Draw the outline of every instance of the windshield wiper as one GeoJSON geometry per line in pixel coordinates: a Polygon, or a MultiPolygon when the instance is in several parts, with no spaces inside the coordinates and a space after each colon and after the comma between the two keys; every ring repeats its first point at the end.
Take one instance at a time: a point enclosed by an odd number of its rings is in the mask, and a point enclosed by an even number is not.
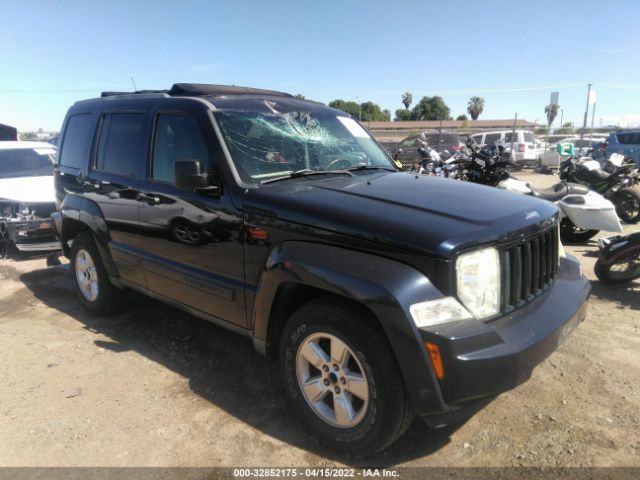
{"type": "Polygon", "coordinates": [[[398,171],[398,170],[388,167],[369,165],[359,165],[359,166],[347,168],[346,170],[349,171],[370,170],[378,170],[380,169],[393,172],[398,171]]]}
{"type": "Polygon", "coordinates": [[[263,184],[271,183],[283,180],[298,178],[315,175],[328,174],[339,174],[353,176],[353,174],[349,170],[351,169],[341,170],[319,170],[303,169],[291,173],[287,175],[265,180],[260,183],[263,184]]]}

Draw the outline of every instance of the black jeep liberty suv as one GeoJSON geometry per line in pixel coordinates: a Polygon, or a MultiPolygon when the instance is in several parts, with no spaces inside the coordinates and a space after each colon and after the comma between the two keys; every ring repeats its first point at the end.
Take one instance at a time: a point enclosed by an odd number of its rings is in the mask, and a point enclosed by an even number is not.
{"type": "Polygon", "coordinates": [[[464,420],[497,395],[529,379],[532,369],[554,351],[584,316],[590,287],[576,259],[564,253],[558,237],[558,211],[551,203],[489,187],[401,172],[361,125],[344,112],[279,92],[231,86],[176,84],[169,90],[126,93],[106,92],[99,98],[75,102],[64,121],[55,171],[57,210],[52,216],[80,301],[97,316],[112,313],[122,306],[124,289],[131,288],[251,338],[256,348],[268,358],[279,360],[287,397],[305,427],[329,447],[351,453],[376,453],[401,435],[417,413],[433,428],[464,420]]]}

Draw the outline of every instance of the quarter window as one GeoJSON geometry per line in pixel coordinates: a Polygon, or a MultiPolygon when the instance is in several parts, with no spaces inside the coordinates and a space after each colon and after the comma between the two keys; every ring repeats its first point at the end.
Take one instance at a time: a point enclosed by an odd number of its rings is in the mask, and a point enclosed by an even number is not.
{"type": "Polygon", "coordinates": [[[97,170],[125,176],[135,176],[137,171],[140,157],[141,140],[146,116],[141,113],[116,113],[106,115],[103,119],[98,146],[96,165],[97,170]]]}
{"type": "Polygon", "coordinates": [[[174,165],[176,161],[185,160],[199,160],[203,168],[208,167],[208,158],[207,149],[197,124],[189,117],[171,114],[160,114],[157,118],[155,131],[152,166],[152,178],[156,180],[174,183],[174,165]]]}
{"type": "Polygon", "coordinates": [[[81,168],[83,164],[83,159],[86,152],[90,140],[93,123],[91,114],[78,114],[72,116],[68,119],[63,140],[58,158],[60,165],[75,168],[81,168]]]}

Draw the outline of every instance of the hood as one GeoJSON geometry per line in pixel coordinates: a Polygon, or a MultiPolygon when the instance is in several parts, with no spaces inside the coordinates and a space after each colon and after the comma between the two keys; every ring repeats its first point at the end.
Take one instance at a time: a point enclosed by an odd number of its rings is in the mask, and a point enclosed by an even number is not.
{"type": "Polygon", "coordinates": [[[23,203],[55,203],[55,193],[53,180],[53,176],[48,176],[27,177],[5,178],[0,178],[0,199],[23,203]]]}
{"type": "Polygon", "coordinates": [[[245,207],[251,222],[251,214],[275,218],[413,250],[419,250],[445,257],[455,251],[469,246],[492,242],[507,242],[546,226],[558,211],[552,203],[495,188],[438,177],[418,176],[407,173],[368,173],[319,180],[315,177],[287,180],[247,191],[245,207]]]}

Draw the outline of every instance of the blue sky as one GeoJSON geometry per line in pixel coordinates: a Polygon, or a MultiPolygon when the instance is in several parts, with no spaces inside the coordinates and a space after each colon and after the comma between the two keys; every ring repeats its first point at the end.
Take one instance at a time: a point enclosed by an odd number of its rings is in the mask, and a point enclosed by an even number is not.
{"type": "Polygon", "coordinates": [[[371,100],[392,111],[401,107],[401,92],[412,91],[415,102],[424,95],[442,95],[454,116],[465,112],[468,98],[475,94],[485,97],[486,107],[480,119],[512,118],[516,111],[520,118],[542,121],[551,91],[559,91],[565,121],[583,122],[588,81],[598,93],[596,124],[616,122],[637,127],[640,123],[640,2],[636,1],[425,1],[396,0],[392,1],[259,1],[71,0],[49,1],[0,1],[0,122],[26,129],[58,130],[67,108],[76,100],[97,96],[101,90],[132,89],[131,76],[139,89],[168,88],[174,82],[230,83],[283,90],[323,102],[339,98],[361,102],[371,100]]]}

